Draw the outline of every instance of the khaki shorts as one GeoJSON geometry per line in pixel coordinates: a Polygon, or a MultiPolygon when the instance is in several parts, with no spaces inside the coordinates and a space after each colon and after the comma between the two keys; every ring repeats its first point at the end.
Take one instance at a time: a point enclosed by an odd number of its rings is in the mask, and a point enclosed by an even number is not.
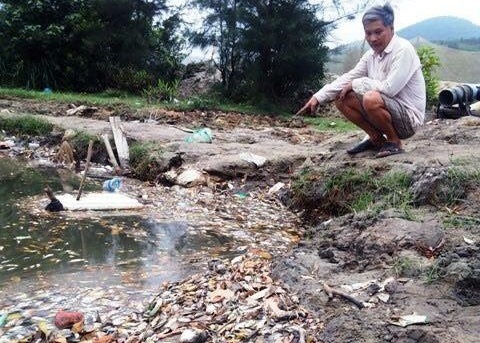
{"type": "Polygon", "coordinates": [[[412,126],[412,124],[407,112],[405,106],[400,103],[395,99],[387,96],[383,94],[381,94],[383,100],[387,109],[391,116],[393,126],[395,129],[399,138],[404,139],[409,138],[413,136],[415,132],[412,126]]]}

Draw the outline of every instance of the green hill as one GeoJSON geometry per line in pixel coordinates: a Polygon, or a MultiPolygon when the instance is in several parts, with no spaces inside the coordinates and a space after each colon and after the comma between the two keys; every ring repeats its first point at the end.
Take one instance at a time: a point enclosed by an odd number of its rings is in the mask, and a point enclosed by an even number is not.
{"type": "Polygon", "coordinates": [[[443,41],[476,38],[480,37],[480,27],[465,19],[448,16],[441,16],[428,19],[417,23],[400,30],[396,34],[410,40],[418,37],[422,37],[429,41],[443,41]]]}

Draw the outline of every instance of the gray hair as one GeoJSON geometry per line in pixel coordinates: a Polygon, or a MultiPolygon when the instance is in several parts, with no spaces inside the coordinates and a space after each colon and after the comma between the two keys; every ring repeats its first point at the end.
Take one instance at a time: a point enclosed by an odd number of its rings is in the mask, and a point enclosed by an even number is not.
{"type": "Polygon", "coordinates": [[[394,14],[393,9],[389,3],[384,4],[386,5],[380,6],[376,6],[372,7],[366,11],[362,18],[362,22],[363,24],[374,21],[379,20],[383,21],[384,26],[393,26],[394,20],[394,14]]]}

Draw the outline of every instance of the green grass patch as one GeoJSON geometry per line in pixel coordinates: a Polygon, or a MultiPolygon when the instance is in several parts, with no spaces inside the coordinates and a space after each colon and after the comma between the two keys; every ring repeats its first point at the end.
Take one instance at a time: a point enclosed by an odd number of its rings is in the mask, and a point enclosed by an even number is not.
{"type": "Polygon", "coordinates": [[[471,229],[478,228],[480,225],[480,218],[470,216],[456,215],[449,215],[443,218],[443,226],[446,228],[456,228],[471,229]]]}
{"type": "Polygon", "coordinates": [[[359,130],[359,128],[352,123],[348,121],[341,118],[335,118],[313,117],[306,117],[305,120],[306,123],[312,126],[316,129],[320,131],[332,131],[341,133],[359,130]]]}
{"type": "Polygon", "coordinates": [[[331,216],[338,216],[353,212],[367,211],[373,213],[377,213],[382,210],[393,208],[401,210],[407,219],[412,219],[413,197],[409,188],[411,180],[409,175],[400,171],[390,171],[381,175],[370,169],[348,168],[343,170],[330,172],[305,169],[299,173],[292,184],[293,199],[295,206],[319,212],[331,216]]]}
{"type": "Polygon", "coordinates": [[[100,93],[90,94],[85,93],[55,92],[49,93],[41,91],[29,90],[14,88],[0,88],[0,96],[7,97],[13,97],[43,101],[52,101],[62,103],[80,103],[95,106],[106,106],[125,105],[133,109],[139,109],[154,106],[171,110],[182,111],[205,110],[216,110],[225,112],[248,113],[246,114],[269,115],[274,114],[283,117],[289,117],[288,111],[284,107],[273,104],[236,103],[223,99],[216,95],[205,95],[192,97],[184,100],[163,101],[154,97],[147,91],[143,97],[129,94],[123,91],[109,90],[100,93]]]}
{"type": "Polygon", "coordinates": [[[445,204],[450,206],[459,203],[463,199],[464,199],[469,190],[480,187],[480,170],[475,165],[459,167],[455,166],[448,169],[446,183],[441,189],[439,194],[440,198],[445,204]]]}
{"type": "Polygon", "coordinates": [[[92,105],[98,105],[109,106],[117,104],[125,104],[134,107],[140,108],[146,106],[146,100],[140,97],[129,95],[125,93],[111,90],[100,93],[94,94],[78,93],[58,92],[47,93],[42,91],[27,90],[16,88],[0,88],[0,96],[16,97],[20,98],[31,99],[42,101],[53,101],[61,103],[82,103],[92,105]]]}
{"type": "Polygon", "coordinates": [[[129,164],[135,176],[141,180],[148,181],[155,180],[160,172],[159,167],[157,161],[162,158],[163,148],[157,144],[150,142],[135,142],[130,146],[129,151],[129,164]]]}
{"type": "Polygon", "coordinates": [[[47,135],[53,131],[54,125],[50,123],[45,120],[29,115],[23,116],[0,117],[0,130],[3,130],[9,134],[19,135],[40,136],[47,135]]]}

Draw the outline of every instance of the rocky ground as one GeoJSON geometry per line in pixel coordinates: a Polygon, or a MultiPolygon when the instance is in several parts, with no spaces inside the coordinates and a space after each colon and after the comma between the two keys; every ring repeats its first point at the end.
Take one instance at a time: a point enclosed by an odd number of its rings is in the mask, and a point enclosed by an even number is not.
{"type": "MultiPolygon", "coordinates": [[[[227,113],[207,112],[178,113],[151,109],[142,113],[124,113],[115,109],[98,109],[86,116],[70,116],[65,120],[67,106],[9,99],[0,103],[4,113],[34,112],[64,128],[80,129],[96,134],[108,129],[107,115],[123,114],[125,134],[131,139],[153,141],[164,146],[168,151],[182,154],[183,160],[180,170],[195,170],[204,175],[199,184],[217,191],[230,181],[240,183],[244,187],[284,185],[280,191],[272,192],[302,218],[307,229],[302,241],[290,252],[275,256],[264,250],[255,251],[232,261],[212,261],[207,272],[177,283],[165,284],[162,292],[152,296],[151,304],[144,313],[132,315],[130,327],[114,327],[106,323],[98,324],[93,332],[77,327],[75,337],[101,342],[119,341],[216,342],[477,342],[480,335],[480,223],[478,199],[480,186],[479,165],[480,120],[474,117],[465,117],[458,120],[431,120],[411,139],[405,142],[406,153],[376,160],[370,152],[351,158],[344,151],[362,137],[361,131],[343,134],[320,133],[297,122],[227,113]],[[357,194],[354,188],[334,188],[333,196],[328,181],[351,169],[364,172],[370,178],[380,178],[391,172],[400,172],[408,181],[402,190],[384,185],[383,193],[392,197],[408,195],[405,202],[392,208],[364,206],[362,210],[345,203],[357,194]],[[214,131],[212,144],[185,142],[185,129],[207,125],[214,131]]],[[[367,202],[375,203],[375,193],[367,202]]],[[[40,329],[38,339],[46,338],[40,329]]]]}

